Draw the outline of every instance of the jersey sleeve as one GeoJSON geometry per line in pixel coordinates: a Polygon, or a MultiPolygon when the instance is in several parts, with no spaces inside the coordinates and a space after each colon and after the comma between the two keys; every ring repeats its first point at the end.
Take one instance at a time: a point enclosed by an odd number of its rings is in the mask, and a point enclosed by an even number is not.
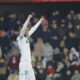
{"type": "Polygon", "coordinates": [[[35,32],[42,22],[41,19],[31,28],[31,29],[28,33],[29,37],[30,36],[35,32]]]}
{"type": "Polygon", "coordinates": [[[29,16],[23,25],[23,27],[19,36],[19,37],[23,37],[25,33],[27,27],[30,20],[29,16]]]}

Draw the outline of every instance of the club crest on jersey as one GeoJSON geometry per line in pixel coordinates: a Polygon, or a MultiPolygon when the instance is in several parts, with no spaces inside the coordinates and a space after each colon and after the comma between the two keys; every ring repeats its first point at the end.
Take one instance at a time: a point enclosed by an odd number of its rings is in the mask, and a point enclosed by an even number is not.
{"type": "Polygon", "coordinates": [[[26,39],[26,43],[29,43],[28,39],[27,41],[26,39]]]}

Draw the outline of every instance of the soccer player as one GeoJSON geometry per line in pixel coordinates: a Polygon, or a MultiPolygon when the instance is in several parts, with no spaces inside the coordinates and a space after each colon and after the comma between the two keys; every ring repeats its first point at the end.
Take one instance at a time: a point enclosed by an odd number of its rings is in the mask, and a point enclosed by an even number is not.
{"type": "Polygon", "coordinates": [[[30,30],[27,28],[29,22],[32,17],[32,15],[30,14],[27,19],[23,25],[22,29],[20,30],[20,34],[17,38],[19,49],[20,49],[21,57],[19,65],[19,80],[36,80],[35,77],[32,66],[31,61],[31,54],[29,40],[28,39],[35,31],[44,20],[43,16],[30,30]]]}

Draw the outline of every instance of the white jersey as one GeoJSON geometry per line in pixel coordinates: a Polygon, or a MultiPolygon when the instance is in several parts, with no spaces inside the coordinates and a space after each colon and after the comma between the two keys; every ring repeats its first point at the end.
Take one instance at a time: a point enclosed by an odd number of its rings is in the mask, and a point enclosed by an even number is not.
{"type": "Polygon", "coordinates": [[[20,35],[17,39],[19,48],[20,50],[21,56],[21,60],[19,61],[27,61],[25,60],[30,61],[31,61],[31,55],[30,48],[30,44],[28,38],[29,37],[26,37],[20,38],[20,35]]]}
{"type": "Polygon", "coordinates": [[[26,28],[28,24],[30,19],[28,18],[25,22],[23,26],[22,30],[20,34],[17,38],[18,45],[20,50],[21,56],[21,60],[19,61],[31,61],[31,55],[30,48],[30,44],[28,39],[38,27],[41,23],[41,18],[36,25],[32,27],[30,31],[29,30],[28,35],[29,36],[25,37],[24,36],[26,29],[26,28]]]}

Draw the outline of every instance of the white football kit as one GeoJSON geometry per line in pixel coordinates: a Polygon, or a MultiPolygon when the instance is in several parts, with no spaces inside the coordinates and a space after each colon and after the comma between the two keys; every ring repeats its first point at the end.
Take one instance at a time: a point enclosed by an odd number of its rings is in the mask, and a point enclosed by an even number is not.
{"type": "Polygon", "coordinates": [[[26,29],[30,20],[29,16],[28,18],[25,22],[23,26],[22,30],[20,34],[17,38],[18,45],[20,50],[21,56],[20,62],[19,65],[19,80],[36,80],[35,77],[32,66],[31,61],[31,54],[29,40],[28,39],[34,32],[39,26],[41,23],[41,19],[38,21],[36,25],[34,25],[28,33],[28,36],[26,37],[24,36],[25,34],[26,29]]]}

